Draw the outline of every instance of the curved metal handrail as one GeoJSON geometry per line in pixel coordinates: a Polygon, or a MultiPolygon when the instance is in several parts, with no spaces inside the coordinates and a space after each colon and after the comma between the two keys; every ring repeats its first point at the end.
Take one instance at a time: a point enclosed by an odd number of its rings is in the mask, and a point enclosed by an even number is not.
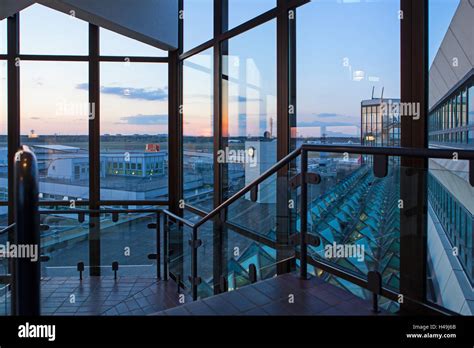
{"type": "Polygon", "coordinates": [[[424,149],[404,147],[367,147],[355,145],[329,145],[323,144],[319,145],[309,144],[303,144],[280,160],[267,170],[263,174],[230,197],[218,206],[202,217],[195,223],[193,223],[187,219],[178,216],[166,210],[164,212],[183,223],[191,227],[197,228],[217,215],[222,211],[272,175],[288,164],[297,157],[304,151],[312,152],[345,153],[367,155],[378,155],[402,157],[449,159],[453,159],[454,152],[459,160],[467,160],[474,161],[474,151],[460,150],[436,149],[424,149]]]}
{"type": "MultiPolygon", "coordinates": [[[[328,145],[324,144],[317,145],[309,144],[302,144],[302,145],[277,162],[260,176],[247,185],[194,223],[167,210],[162,210],[165,214],[193,229],[192,268],[193,298],[196,299],[197,295],[197,284],[199,284],[199,278],[197,275],[197,254],[196,250],[199,245],[197,238],[197,231],[199,227],[217,215],[265,180],[283,168],[300,155],[302,155],[301,172],[303,177],[306,177],[308,164],[307,159],[308,152],[346,153],[350,154],[371,155],[386,158],[390,156],[430,159],[430,158],[443,159],[469,160],[469,182],[474,186],[474,151],[439,149],[427,149],[400,147],[376,147],[328,145]]],[[[306,228],[302,228],[300,241],[301,245],[300,250],[300,258],[306,260],[307,256],[306,251],[306,228]]],[[[304,278],[306,275],[306,262],[302,262],[301,267],[301,273],[304,278]]],[[[354,282],[349,276],[345,278],[347,272],[340,270],[340,276],[354,282]]],[[[368,283],[361,280],[357,282],[360,286],[368,288],[368,283]]],[[[306,184],[302,184],[302,188],[301,196],[306,196],[306,184]]],[[[307,197],[303,197],[301,210],[307,205],[307,197]]],[[[385,294],[393,295],[389,289],[382,288],[385,294]]],[[[302,214],[302,225],[306,215],[302,214]]]]}

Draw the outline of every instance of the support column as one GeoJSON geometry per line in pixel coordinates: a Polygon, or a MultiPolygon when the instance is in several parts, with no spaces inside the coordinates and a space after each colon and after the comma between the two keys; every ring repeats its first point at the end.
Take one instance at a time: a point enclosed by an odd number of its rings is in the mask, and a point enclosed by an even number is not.
{"type": "MultiPolygon", "coordinates": [[[[216,40],[213,47],[213,92],[214,96],[213,101],[214,104],[213,109],[213,136],[214,142],[213,146],[214,156],[213,162],[214,172],[214,190],[213,195],[215,208],[227,198],[225,194],[227,187],[227,164],[217,162],[217,153],[220,149],[224,149],[228,146],[227,142],[228,138],[228,129],[223,128],[228,126],[227,120],[228,114],[227,110],[228,104],[228,91],[226,83],[222,83],[222,77],[225,72],[223,65],[223,56],[228,55],[228,42],[224,41],[220,43],[216,40]]],[[[224,225],[227,211],[224,211],[213,220],[213,265],[214,293],[217,294],[225,290],[220,288],[220,276],[227,277],[227,250],[228,234],[227,229],[224,225]]],[[[228,0],[214,0],[214,37],[218,37],[222,33],[228,30],[228,0]]]]}
{"type": "MultiPolygon", "coordinates": [[[[178,13],[176,14],[179,18],[178,39],[178,50],[169,52],[168,73],[168,91],[169,89],[168,110],[169,115],[168,124],[168,156],[169,170],[168,174],[169,206],[170,211],[179,216],[183,216],[183,209],[180,208],[180,201],[184,199],[183,190],[183,126],[182,103],[182,77],[183,71],[181,62],[178,56],[182,53],[183,43],[183,20],[181,15],[183,10],[183,0],[179,0],[178,13]]],[[[172,251],[175,257],[183,254],[183,243],[188,243],[183,238],[182,229],[176,232],[169,242],[169,250],[172,251]]],[[[173,267],[173,272],[177,275],[183,276],[183,266],[182,262],[178,267],[173,267]]]]}
{"type": "MultiPolygon", "coordinates": [[[[20,60],[16,61],[19,55],[19,27],[20,15],[16,14],[8,18],[7,26],[8,30],[7,55],[7,76],[8,106],[8,189],[8,220],[9,224],[15,223],[15,193],[13,188],[14,178],[14,162],[15,154],[20,145],[20,60]]],[[[9,263],[9,271],[12,276],[11,287],[11,314],[16,315],[17,305],[15,300],[16,292],[15,265],[12,258],[9,263]]],[[[15,230],[9,231],[8,239],[11,243],[15,243],[15,230]]]]}
{"type": "MultiPolygon", "coordinates": [[[[289,98],[295,96],[294,85],[290,85],[290,71],[294,71],[291,66],[295,64],[294,59],[296,52],[294,48],[294,41],[296,38],[293,31],[290,37],[290,27],[294,30],[294,23],[295,19],[290,19],[290,15],[288,11],[284,11],[287,7],[287,0],[278,0],[277,5],[282,9],[277,18],[277,118],[277,162],[285,157],[290,151],[291,128],[290,121],[290,117],[295,117],[295,114],[289,115],[290,103],[295,108],[294,101],[289,98]]],[[[289,205],[291,197],[289,189],[289,170],[290,166],[284,166],[277,174],[276,205],[277,217],[277,222],[276,241],[278,245],[288,245],[290,232],[295,226],[295,222],[291,220],[289,205]]],[[[276,273],[281,274],[289,272],[291,266],[289,262],[280,262],[289,258],[291,252],[285,247],[276,250],[277,260],[278,264],[276,273]]],[[[292,80],[296,76],[291,76],[292,80]]]]}
{"type": "MultiPolygon", "coordinates": [[[[401,160],[400,191],[404,206],[400,213],[400,294],[419,301],[424,301],[426,297],[427,232],[427,160],[403,158],[401,160]]],[[[400,4],[403,17],[401,21],[401,103],[420,103],[420,117],[418,121],[410,117],[401,117],[401,146],[406,147],[427,148],[427,126],[428,36],[428,0],[401,0],[400,4]]],[[[401,310],[414,312],[407,300],[401,304],[401,310]]]]}
{"type": "MultiPolygon", "coordinates": [[[[98,26],[89,23],[89,53],[90,57],[89,64],[89,97],[90,109],[94,111],[94,115],[89,115],[89,159],[90,163],[89,170],[89,210],[98,210],[100,207],[100,73],[99,48],[100,42],[99,38],[100,32],[98,26]]],[[[95,213],[91,213],[89,223],[89,272],[91,276],[100,276],[101,272],[100,268],[101,262],[100,222],[100,214],[95,213]]]]}

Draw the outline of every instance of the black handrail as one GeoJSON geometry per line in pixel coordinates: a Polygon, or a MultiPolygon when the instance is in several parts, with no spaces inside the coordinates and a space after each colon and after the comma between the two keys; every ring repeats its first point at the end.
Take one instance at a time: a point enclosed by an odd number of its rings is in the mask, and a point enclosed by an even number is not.
{"type": "MultiPolygon", "coordinates": [[[[14,209],[16,225],[16,230],[14,243],[18,245],[24,245],[30,248],[36,248],[38,255],[40,248],[40,231],[39,200],[39,190],[38,169],[36,157],[32,151],[26,146],[22,146],[19,151],[15,154],[14,163],[14,182],[15,204],[14,209]]],[[[41,271],[39,254],[36,260],[29,257],[20,257],[16,256],[14,266],[14,277],[13,281],[14,313],[20,315],[36,316],[40,315],[40,277],[41,271]]]]}
{"type": "MultiPolygon", "coordinates": [[[[192,263],[191,268],[192,294],[195,301],[197,298],[197,286],[199,278],[197,274],[197,248],[199,247],[197,229],[202,225],[219,214],[225,209],[270,177],[286,166],[300,155],[302,155],[301,166],[301,184],[300,207],[301,216],[300,237],[300,275],[303,279],[307,277],[307,211],[307,185],[308,181],[307,177],[308,165],[307,160],[308,152],[342,153],[377,156],[385,158],[390,156],[401,157],[411,157],[428,159],[432,158],[441,159],[446,159],[469,160],[469,181],[474,187],[474,151],[450,149],[426,149],[402,147],[367,147],[354,145],[348,146],[320,144],[322,145],[306,144],[302,145],[277,162],[260,176],[254,180],[204,216],[194,223],[184,218],[163,209],[163,213],[188,226],[193,228],[192,239],[190,242],[192,246],[192,253],[191,257],[192,263]]],[[[382,292],[386,294],[390,294],[392,290],[382,288],[382,292]]],[[[351,275],[341,269],[340,274],[341,278],[346,274],[351,275]]]]}
{"type": "Polygon", "coordinates": [[[49,210],[41,210],[38,212],[42,215],[52,214],[56,214],[60,215],[62,214],[66,215],[71,214],[108,214],[115,213],[119,214],[138,213],[154,213],[159,212],[163,209],[77,209],[57,210],[51,209],[49,210]]]}
{"type": "Polygon", "coordinates": [[[474,160],[474,151],[449,149],[434,149],[430,148],[424,149],[420,148],[398,147],[367,147],[356,145],[346,146],[348,145],[335,145],[335,146],[324,144],[320,145],[308,144],[302,144],[299,148],[305,151],[312,152],[341,153],[368,155],[382,155],[400,157],[432,158],[441,159],[453,159],[453,154],[456,153],[457,160],[474,160]]]}
{"type": "Polygon", "coordinates": [[[257,178],[236,193],[210,212],[205,216],[195,223],[195,227],[197,228],[218,214],[223,210],[242,197],[247,193],[271,176],[287,165],[301,154],[302,147],[300,147],[293,151],[280,160],[257,178]]]}
{"type": "MultiPolygon", "coordinates": [[[[432,158],[443,159],[452,159],[455,153],[458,160],[474,160],[474,151],[460,150],[436,149],[426,149],[402,147],[368,147],[353,145],[349,146],[335,145],[326,145],[302,144],[302,145],[277,162],[260,176],[254,180],[204,216],[193,225],[197,228],[220,213],[224,209],[236,201],[271,176],[287,165],[296,158],[303,152],[316,152],[339,153],[344,153],[366,155],[380,155],[400,157],[432,158]]],[[[188,220],[186,224],[190,226],[193,224],[188,220]]]]}
{"type": "Polygon", "coordinates": [[[161,211],[173,219],[182,223],[183,224],[189,226],[187,227],[196,228],[200,226],[198,226],[189,220],[171,212],[168,210],[165,209],[161,211]]]}
{"type": "Polygon", "coordinates": [[[16,223],[13,223],[9,225],[1,230],[0,231],[0,235],[5,234],[15,229],[16,225],[16,223]]]}

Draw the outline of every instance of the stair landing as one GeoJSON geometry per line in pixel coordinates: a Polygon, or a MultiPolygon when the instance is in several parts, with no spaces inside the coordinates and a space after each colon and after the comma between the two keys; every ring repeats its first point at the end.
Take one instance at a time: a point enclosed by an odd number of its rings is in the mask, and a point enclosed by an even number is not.
{"type": "Polygon", "coordinates": [[[321,316],[328,315],[345,316],[390,315],[390,313],[383,311],[377,314],[372,312],[372,301],[363,300],[347,291],[314,277],[308,280],[302,280],[293,274],[285,274],[267,280],[243,287],[239,289],[214,296],[201,300],[181,305],[155,314],[160,315],[246,315],[255,316],[278,315],[321,316]]]}

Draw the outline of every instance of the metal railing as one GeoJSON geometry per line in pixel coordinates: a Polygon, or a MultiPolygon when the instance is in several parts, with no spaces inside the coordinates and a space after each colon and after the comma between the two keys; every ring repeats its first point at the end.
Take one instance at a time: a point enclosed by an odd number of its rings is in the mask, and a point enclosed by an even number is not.
{"type": "MultiPolygon", "coordinates": [[[[289,168],[290,163],[300,157],[301,162],[298,174],[290,180],[296,187],[300,187],[299,204],[300,223],[299,248],[294,257],[300,261],[299,275],[306,280],[308,273],[308,263],[316,267],[368,290],[373,289],[373,285],[367,280],[321,260],[315,260],[308,257],[308,243],[315,244],[308,232],[307,212],[308,208],[308,184],[318,183],[318,174],[308,171],[308,154],[312,152],[340,153],[373,156],[373,169],[376,177],[382,177],[387,174],[388,158],[392,156],[428,159],[453,159],[469,161],[469,182],[474,185],[474,152],[462,150],[367,147],[357,146],[337,146],[304,144],[280,160],[254,180],[208,213],[192,208],[188,210],[201,217],[194,222],[166,209],[97,209],[39,210],[36,162],[33,154],[26,147],[20,151],[16,167],[16,193],[21,196],[16,198],[16,223],[4,228],[0,233],[3,234],[13,230],[20,231],[18,242],[30,242],[39,244],[39,216],[43,214],[77,214],[79,220],[84,221],[84,214],[112,214],[114,222],[120,214],[141,213],[156,214],[156,222],[147,226],[156,231],[156,253],[148,255],[150,259],[157,259],[157,277],[167,280],[169,276],[169,219],[192,229],[190,244],[191,248],[191,293],[194,300],[198,298],[197,288],[201,281],[198,272],[198,249],[202,244],[199,238],[199,228],[212,219],[217,217],[227,224],[225,211],[228,207],[250,192],[254,198],[258,193],[258,186],[270,177],[284,168],[289,168]],[[161,236],[161,221],[163,221],[164,232],[161,236]],[[163,275],[160,269],[163,263],[163,275]],[[159,220],[162,213],[164,220],[159,220]]],[[[39,307],[39,264],[15,267],[16,272],[12,280],[10,275],[1,276],[0,281],[11,282],[17,307],[16,314],[27,313],[35,315],[37,311],[30,309],[39,307]],[[27,297],[23,292],[22,302],[17,299],[21,289],[28,289],[27,297]],[[24,302],[25,297],[34,298],[29,302],[24,302]]],[[[392,290],[381,286],[380,295],[396,302],[399,294],[392,290]]],[[[405,298],[407,300],[434,311],[441,311],[437,307],[427,303],[405,298]]],[[[255,234],[252,239],[258,240],[263,237],[255,234]]],[[[247,238],[253,231],[245,231],[247,238]]],[[[450,313],[445,309],[442,313],[450,313]]]]}
{"type": "MultiPolygon", "coordinates": [[[[200,279],[197,273],[198,268],[197,249],[200,245],[198,230],[205,223],[216,217],[226,216],[223,212],[232,204],[251,191],[258,195],[258,185],[283,168],[288,167],[291,162],[301,156],[301,165],[299,177],[295,181],[300,188],[300,222],[299,251],[295,252],[295,257],[300,259],[300,277],[306,279],[308,275],[307,267],[308,263],[308,223],[307,219],[308,203],[308,184],[319,180],[314,174],[308,171],[308,156],[309,152],[351,154],[373,156],[373,169],[376,177],[384,177],[387,173],[389,157],[399,157],[425,159],[452,159],[469,161],[469,182],[474,187],[474,151],[459,150],[381,147],[345,146],[303,144],[276,163],[257,178],[208,213],[203,216],[202,212],[195,208],[189,209],[201,218],[194,223],[189,220],[167,210],[162,210],[165,217],[165,234],[168,234],[166,216],[177,222],[192,228],[192,238],[189,242],[191,246],[191,291],[193,299],[197,299],[197,288],[200,279]]],[[[310,259],[312,265],[370,291],[373,286],[368,280],[322,261],[310,259]]],[[[428,311],[446,314],[456,314],[444,308],[439,308],[434,305],[405,297],[405,300],[422,307],[428,311]]],[[[398,300],[399,294],[391,289],[381,286],[380,295],[394,301],[398,300]]]]}
{"type": "MultiPolygon", "coordinates": [[[[14,210],[15,222],[16,224],[14,242],[17,246],[24,245],[30,247],[35,247],[39,252],[40,238],[40,225],[38,209],[39,193],[38,167],[36,157],[32,151],[26,146],[22,146],[19,151],[15,154],[14,163],[14,191],[15,195],[14,210]]],[[[13,263],[12,295],[13,299],[13,313],[17,315],[29,315],[36,316],[40,315],[40,279],[41,275],[40,262],[40,257],[35,260],[24,257],[16,257],[13,263]]]]}
{"type": "MultiPolygon", "coordinates": [[[[156,273],[157,279],[161,279],[162,275],[161,268],[161,259],[162,255],[161,250],[161,218],[162,208],[157,208],[153,209],[149,208],[144,208],[128,209],[122,208],[118,209],[109,208],[105,209],[75,209],[53,210],[40,210],[39,215],[76,215],[79,222],[85,222],[85,215],[99,215],[108,214],[112,215],[112,222],[118,222],[121,214],[146,214],[155,215],[155,222],[149,223],[146,228],[155,230],[156,244],[156,248],[155,252],[147,255],[148,259],[152,260],[156,260],[156,273]]],[[[42,230],[47,230],[51,227],[46,224],[41,225],[42,230]]],[[[89,266],[92,268],[95,266],[89,266]]]]}

